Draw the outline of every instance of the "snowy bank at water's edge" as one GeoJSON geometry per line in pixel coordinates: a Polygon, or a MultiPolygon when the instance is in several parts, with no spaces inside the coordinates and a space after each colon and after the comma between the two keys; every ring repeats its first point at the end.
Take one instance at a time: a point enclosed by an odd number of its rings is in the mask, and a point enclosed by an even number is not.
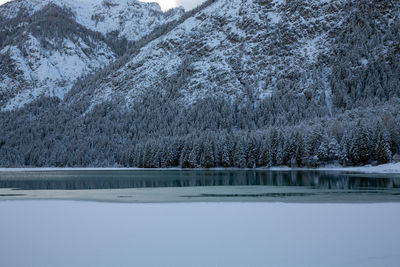
{"type": "Polygon", "coordinates": [[[400,173],[400,162],[396,163],[391,163],[374,166],[370,165],[356,167],[352,167],[332,166],[328,166],[316,169],[317,170],[321,170],[328,171],[332,170],[333,171],[347,171],[352,172],[373,173],[400,173]]]}

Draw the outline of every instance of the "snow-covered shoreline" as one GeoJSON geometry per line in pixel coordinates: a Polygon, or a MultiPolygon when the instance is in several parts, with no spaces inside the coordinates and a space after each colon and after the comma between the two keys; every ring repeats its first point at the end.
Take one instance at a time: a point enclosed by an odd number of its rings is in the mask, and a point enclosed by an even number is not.
{"type": "Polygon", "coordinates": [[[351,172],[372,173],[400,173],[400,162],[396,163],[391,163],[374,166],[370,165],[355,167],[330,166],[329,166],[318,168],[315,170],[328,171],[346,171],[351,172]]]}
{"type": "MultiPolygon", "coordinates": [[[[225,168],[195,169],[169,168],[136,168],[104,167],[90,167],[84,168],[80,167],[74,168],[69,167],[67,168],[52,167],[40,168],[33,168],[0,168],[0,172],[16,172],[39,171],[101,171],[99,170],[106,171],[156,171],[154,170],[163,171],[181,170],[183,171],[187,170],[191,171],[195,170],[200,171],[231,170],[255,170],[253,169],[225,168]]],[[[327,166],[315,168],[292,168],[284,166],[282,167],[260,168],[254,169],[257,170],[286,171],[310,170],[319,171],[343,171],[348,172],[371,173],[400,173],[400,162],[398,163],[391,163],[375,166],[370,165],[355,167],[347,167],[332,165],[334,166],[327,166]]]]}
{"type": "Polygon", "coordinates": [[[341,171],[346,172],[369,173],[400,173],[400,162],[396,163],[391,163],[374,166],[370,165],[351,167],[345,167],[338,165],[331,165],[315,168],[292,168],[284,166],[282,167],[276,167],[268,168],[265,170],[282,171],[304,170],[323,171],[341,171]]]}

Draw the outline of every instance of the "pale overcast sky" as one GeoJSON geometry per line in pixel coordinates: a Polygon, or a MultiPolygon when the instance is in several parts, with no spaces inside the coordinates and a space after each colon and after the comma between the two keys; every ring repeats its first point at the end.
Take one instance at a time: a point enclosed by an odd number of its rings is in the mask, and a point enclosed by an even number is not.
{"type": "MultiPolygon", "coordinates": [[[[172,8],[178,6],[182,6],[187,10],[189,10],[195,7],[203,2],[205,0],[143,0],[141,1],[148,2],[158,2],[163,10],[168,10],[166,9],[172,8]]],[[[9,1],[10,0],[0,0],[0,4],[2,4],[9,1]]],[[[61,1],[63,0],[59,0],[61,1]]]]}

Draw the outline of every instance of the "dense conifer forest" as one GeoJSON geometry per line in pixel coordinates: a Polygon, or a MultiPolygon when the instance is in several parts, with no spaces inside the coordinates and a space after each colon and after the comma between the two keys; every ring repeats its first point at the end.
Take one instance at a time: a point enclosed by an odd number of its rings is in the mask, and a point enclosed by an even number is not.
{"type": "MultiPolygon", "coordinates": [[[[135,106],[134,110],[123,109],[116,103],[109,103],[98,106],[89,114],[84,115],[77,110],[73,110],[55,98],[43,98],[18,111],[0,113],[0,120],[3,126],[0,131],[0,165],[5,166],[54,166],[58,167],[77,166],[118,166],[152,168],[165,167],[202,168],[221,167],[232,167],[249,168],[284,165],[291,166],[309,166],[314,167],[326,164],[359,165],[375,163],[380,164],[390,162],[400,150],[400,114],[399,110],[400,100],[396,98],[373,107],[361,107],[346,111],[335,116],[318,116],[318,106],[303,111],[304,107],[277,101],[263,103],[256,107],[237,103],[229,103],[224,100],[208,99],[188,109],[182,109],[161,98],[156,97],[148,99],[152,105],[145,103],[135,106]],[[154,99],[160,100],[154,104],[154,99]]],[[[302,103],[298,99],[295,103],[302,103]]]]}

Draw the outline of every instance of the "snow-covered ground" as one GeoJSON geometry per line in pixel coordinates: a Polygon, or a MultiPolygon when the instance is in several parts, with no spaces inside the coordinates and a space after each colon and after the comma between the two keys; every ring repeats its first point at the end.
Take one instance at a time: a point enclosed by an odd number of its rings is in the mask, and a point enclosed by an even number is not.
{"type": "MultiPolygon", "coordinates": [[[[329,171],[344,171],[349,172],[372,173],[400,173],[400,162],[398,163],[392,163],[375,166],[368,165],[364,166],[355,167],[327,166],[313,169],[307,168],[292,168],[284,166],[285,167],[260,168],[256,170],[286,171],[297,170],[306,170],[329,171]]],[[[102,170],[106,171],[121,170],[158,170],[162,171],[169,170],[242,170],[235,168],[222,168],[200,169],[192,169],[170,168],[147,169],[139,168],[117,168],[119,167],[101,168],[92,167],[84,168],[55,168],[48,167],[44,168],[0,168],[0,172],[9,172],[32,171],[89,171],[102,170]]]]}
{"type": "Polygon", "coordinates": [[[119,204],[63,201],[0,201],[0,260],[1,266],[136,266],[217,266],[221,267],[248,266],[295,266],[299,267],[344,266],[364,267],[375,266],[395,267],[399,265],[400,254],[398,247],[400,236],[400,204],[387,203],[383,204],[293,204],[271,203],[216,203],[154,204],[119,204]]]}
{"type": "Polygon", "coordinates": [[[387,173],[387,174],[391,173],[395,174],[400,173],[400,162],[396,163],[391,163],[374,166],[370,165],[361,166],[353,167],[345,167],[338,165],[327,166],[315,168],[291,168],[286,166],[278,167],[267,168],[266,170],[279,171],[306,170],[327,171],[343,171],[347,172],[370,173],[387,173]]]}
{"type": "Polygon", "coordinates": [[[400,173],[400,162],[398,163],[392,163],[375,166],[367,165],[368,166],[352,167],[331,166],[320,168],[318,168],[318,170],[322,170],[347,171],[352,172],[373,173],[400,173]]]}

